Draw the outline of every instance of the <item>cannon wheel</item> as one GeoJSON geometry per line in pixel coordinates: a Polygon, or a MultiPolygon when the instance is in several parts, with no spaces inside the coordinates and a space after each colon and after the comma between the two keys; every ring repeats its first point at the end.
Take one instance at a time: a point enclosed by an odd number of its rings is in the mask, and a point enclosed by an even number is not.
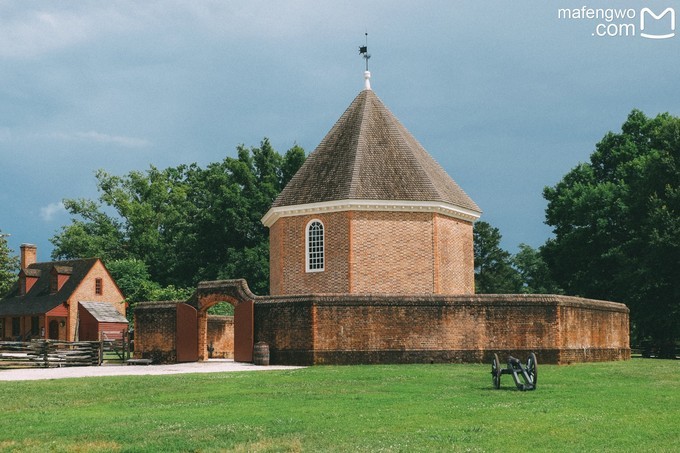
{"type": "Polygon", "coordinates": [[[493,386],[497,389],[501,388],[500,387],[500,382],[501,372],[499,359],[497,354],[494,353],[491,370],[493,386]]]}
{"type": "Polygon", "coordinates": [[[527,374],[531,377],[532,382],[535,389],[537,382],[537,362],[535,354],[531,352],[527,360],[527,374]]]}

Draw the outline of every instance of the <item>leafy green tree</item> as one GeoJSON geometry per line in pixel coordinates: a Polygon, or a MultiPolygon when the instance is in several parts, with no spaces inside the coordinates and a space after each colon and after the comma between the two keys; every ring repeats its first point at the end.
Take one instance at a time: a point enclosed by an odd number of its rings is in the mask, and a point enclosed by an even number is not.
{"type": "Polygon", "coordinates": [[[17,274],[19,270],[19,260],[18,256],[14,255],[7,242],[6,235],[0,231],[0,298],[7,294],[12,286],[17,281],[17,274]]]}
{"type": "Polygon", "coordinates": [[[180,288],[173,285],[167,285],[169,286],[162,287],[158,286],[157,288],[153,289],[150,296],[148,300],[155,301],[185,301],[189,299],[195,292],[195,288],[180,288]]]}
{"type": "Polygon", "coordinates": [[[521,292],[528,294],[562,294],[563,290],[558,286],[551,276],[550,271],[540,251],[526,244],[520,244],[518,253],[511,257],[512,266],[518,271],[522,283],[521,292]]]}
{"type": "Polygon", "coordinates": [[[151,280],[147,265],[143,261],[136,259],[124,259],[120,260],[114,260],[107,263],[107,268],[123,293],[128,304],[127,314],[129,319],[131,319],[134,308],[138,302],[147,301],[160,301],[164,300],[181,301],[187,300],[194,292],[195,288],[178,288],[172,285],[163,287],[157,283],[151,280]]]}
{"type": "Polygon", "coordinates": [[[227,302],[220,302],[208,308],[207,312],[209,315],[230,316],[234,316],[234,306],[227,302]]]}
{"type": "Polygon", "coordinates": [[[306,158],[304,149],[296,144],[292,148],[287,151],[281,166],[281,178],[282,178],[280,186],[283,189],[302,165],[306,158]]]}
{"type": "Polygon", "coordinates": [[[186,253],[194,258],[193,266],[196,270],[197,280],[243,277],[247,279],[252,290],[261,294],[268,294],[268,232],[260,221],[287,181],[287,172],[294,171],[303,163],[304,151],[296,145],[282,157],[272,149],[266,138],[258,148],[248,149],[239,145],[237,158],[227,158],[222,162],[209,165],[204,171],[195,173],[191,186],[194,191],[190,193],[194,213],[189,226],[190,236],[194,239],[186,253]]]}
{"type": "Polygon", "coordinates": [[[570,171],[557,185],[543,189],[547,202],[546,223],[552,226],[555,237],[547,242],[541,251],[555,279],[567,293],[623,302],[630,307],[633,327],[639,339],[650,337],[663,356],[674,356],[675,341],[680,337],[680,119],[664,113],[651,120],[638,110],[632,110],[622,128],[621,133],[608,132],[598,144],[588,163],[582,163],[570,171]]]}
{"type": "Polygon", "coordinates": [[[194,287],[198,281],[222,278],[246,278],[254,292],[268,294],[268,233],[260,221],[286,183],[304,161],[304,151],[296,145],[283,156],[276,152],[266,138],[256,147],[238,146],[236,158],[229,157],[201,168],[194,164],[160,170],[152,166],[145,172],[134,171],[124,176],[110,175],[101,169],[96,175],[100,198],[98,202],[83,200],[65,200],[65,206],[75,218],[52,239],[54,259],[97,256],[107,260],[138,260],[146,265],[150,280],[159,284],[161,288],[179,288],[194,287]]]}
{"type": "Polygon", "coordinates": [[[183,236],[186,232],[187,217],[191,212],[192,207],[188,195],[189,189],[187,179],[198,167],[181,165],[177,167],[160,170],[152,166],[146,173],[133,171],[124,177],[112,176],[101,170],[97,173],[99,187],[102,192],[101,201],[114,209],[123,220],[121,224],[123,236],[122,249],[127,251],[127,256],[141,260],[149,266],[149,271],[153,279],[162,285],[177,283],[184,285],[186,280],[177,281],[183,274],[177,269],[178,263],[177,255],[181,248],[183,236]]]}
{"type": "Polygon", "coordinates": [[[142,261],[138,259],[123,259],[110,261],[105,263],[113,278],[124,295],[128,303],[132,304],[142,301],[154,300],[152,296],[153,291],[159,288],[159,285],[151,280],[147,265],[142,261]]]}
{"type": "Polygon", "coordinates": [[[103,213],[101,204],[93,201],[82,199],[67,199],[62,201],[66,209],[73,218],[71,225],[62,228],[62,231],[49,240],[54,246],[52,254],[52,259],[83,258],[97,257],[105,261],[122,258],[128,255],[123,247],[124,239],[121,222],[103,213]]]}
{"type": "Polygon", "coordinates": [[[522,283],[518,271],[512,267],[511,254],[501,248],[500,243],[502,237],[498,229],[483,221],[478,221],[473,226],[475,274],[475,292],[482,294],[515,294],[521,291],[522,283]]]}

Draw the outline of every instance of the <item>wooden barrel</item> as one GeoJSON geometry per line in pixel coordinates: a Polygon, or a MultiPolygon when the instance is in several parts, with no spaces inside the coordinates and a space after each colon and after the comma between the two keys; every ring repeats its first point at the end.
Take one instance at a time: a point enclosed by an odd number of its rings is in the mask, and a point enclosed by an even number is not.
{"type": "Polygon", "coordinates": [[[265,342],[259,342],[254,345],[253,363],[256,365],[268,366],[270,358],[270,353],[268,344],[265,342]]]}

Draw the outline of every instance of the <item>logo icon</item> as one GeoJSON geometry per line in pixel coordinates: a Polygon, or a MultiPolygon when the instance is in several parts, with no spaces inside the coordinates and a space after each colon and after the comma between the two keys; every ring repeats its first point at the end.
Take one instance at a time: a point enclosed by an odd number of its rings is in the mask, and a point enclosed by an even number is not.
{"type": "Polygon", "coordinates": [[[645,38],[652,39],[666,39],[671,38],[675,36],[675,28],[676,24],[675,13],[674,9],[670,7],[666,8],[662,13],[658,15],[653,12],[650,8],[644,7],[640,12],[640,36],[645,38]],[[670,27],[671,33],[661,34],[650,34],[644,32],[645,28],[645,18],[647,14],[652,18],[657,21],[664,17],[670,12],[670,27]]]}

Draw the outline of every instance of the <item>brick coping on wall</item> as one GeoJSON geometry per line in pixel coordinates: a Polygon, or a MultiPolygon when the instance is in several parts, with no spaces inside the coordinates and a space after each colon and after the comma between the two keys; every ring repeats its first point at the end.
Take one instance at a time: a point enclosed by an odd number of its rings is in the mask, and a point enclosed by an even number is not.
{"type": "MultiPolygon", "coordinates": [[[[261,296],[253,295],[247,299],[253,299],[256,305],[264,305],[285,303],[294,304],[306,304],[351,306],[372,305],[425,306],[454,305],[486,305],[501,302],[510,306],[537,305],[558,305],[574,307],[588,308],[602,311],[629,312],[628,307],[622,303],[562,295],[544,294],[486,294],[464,295],[417,295],[389,294],[309,294],[305,295],[271,296],[261,296]]],[[[138,303],[135,309],[168,308],[187,301],[146,301],[138,303]]]]}
{"type": "Polygon", "coordinates": [[[588,308],[593,310],[629,313],[628,307],[621,303],[572,296],[535,294],[488,294],[466,295],[414,295],[392,294],[368,294],[364,295],[348,294],[310,294],[306,295],[280,296],[256,296],[255,303],[259,305],[279,304],[283,303],[294,304],[304,304],[313,303],[317,305],[358,306],[370,305],[375,306],[406,306],[489,305],[500,303],[510,306],[555,305],[583,308],[588,308]]]}
{"type": "Polygon", "coordinates": [[[287,303],[307,303],[312,302],[318,305],[339,305],[349,306],[372,305],[427,306],[438,305],[487,305],[500,302],[511,306],[534,305],[560,305],[564,306],[588,308],[596,310],[629,313],[628,307],[622,303],[571,296],[551,294],[475,294],[453,295],[415,294],[410,295],[381,293],[367,294],[324,293],[277,296],[259,296],[252,293],[244,279],[209,281],[200,283],[195,294],[187,301],[152,301],[139,303],[136,308],[170,307],[179,303],[195,304],[197,298],[204,294],[221,293],[230,296],[238,302],[252,300],[255,304],[260,305],[287,303]]]}

